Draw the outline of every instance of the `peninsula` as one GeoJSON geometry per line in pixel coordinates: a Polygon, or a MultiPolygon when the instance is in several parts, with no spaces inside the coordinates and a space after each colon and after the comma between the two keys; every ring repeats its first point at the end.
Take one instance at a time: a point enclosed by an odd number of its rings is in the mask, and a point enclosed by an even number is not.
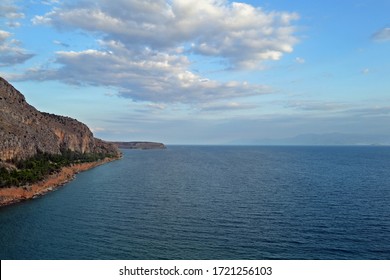
{"type": "Polygon", "coordinates": [[[94,137],[90,129],[84,124],[72,118],[41,112],[27,103],[23,95],[4,79],[0,77],[0,206],[6,205],[33,198],[46,193],[62,185],[72,179],[76,173],[86,170],[121,157],[121,153],[116,145],[94,137]]]}
{"type": "Polygon", "coordinates": [[[121,149],[140,149],[144,150],[155,149],[166,149],[166,146],[162,143],[154,142],[138,141],[135,141],[131,142],[110,142],[117,146],[121,149]]]}

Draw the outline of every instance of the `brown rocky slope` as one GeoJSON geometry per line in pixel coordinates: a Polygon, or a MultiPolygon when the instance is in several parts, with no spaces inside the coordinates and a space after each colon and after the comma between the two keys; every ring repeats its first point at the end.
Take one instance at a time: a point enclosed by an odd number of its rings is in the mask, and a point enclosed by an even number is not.
{"type": "Polygon", "coordinates": [[[45,153],[55,155],[64,155],[64,150],[67,154],[70,151],[82,154],[94,155],[95,154],[99,155],[100,160],[92,162],[74,163],[68,166],[64,166],[58,171],[51,173],[42,180],[22,187],[18,186],[13,186],[5,188],[0,188],[0,207],[41,196],[61,186],[70,180],[78,173],[119,158],[121,154],[117,146],[94,137],[92,133],[86,125],[72,118],[45,113],[40,112],[26,102],[25,97],[4,79],[0,77],[0,168],[11,170],[16,169],[12,162],[22,161],[30,158],[40,153],[45,153]]]}
{"type": "Polygon", "coordinates": [[[61,151],[68,150],[83,153],[100,153],[118,156],[120,153],[116,146],[102,140],[95,138],[89,128],[84,124],[72,118],[45,113],[39,111],[27,103],[24,96],[9,83],[4,79],[0,77],[0,163],[11,160],[22,160],[30,158],[38,153],[61,154],[61,151]]]}

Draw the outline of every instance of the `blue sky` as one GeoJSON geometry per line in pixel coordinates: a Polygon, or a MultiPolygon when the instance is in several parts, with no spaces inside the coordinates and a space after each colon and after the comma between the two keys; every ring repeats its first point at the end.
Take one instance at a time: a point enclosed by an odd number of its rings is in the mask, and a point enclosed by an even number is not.
{"type": "Polygon", "coordinates": [[[340,133],[390,136],[390,30],[390,1],[320,1],[286,0],[233,2],[221,0],[159,0],[153,1],[119,0],[76,1],[34,0],[22,1],[4,0],[0,5],[0,75],[14,84],[26,97],[28,102],[40,110],[73,117],[87,124],[97,137],[109,140],[141,140],[160,141],[170,144],[209,144],[254,143],[260,138],[286,138],[309,133],[340,133]]]}

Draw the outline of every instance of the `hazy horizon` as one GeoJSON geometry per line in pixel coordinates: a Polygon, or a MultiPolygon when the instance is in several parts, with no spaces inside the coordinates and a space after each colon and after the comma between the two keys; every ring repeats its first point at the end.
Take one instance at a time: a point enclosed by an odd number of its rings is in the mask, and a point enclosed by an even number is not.
{"type": "Polygon", "coordinates": [[[25,95],[28,102],[39,110],[75,118],[87,124],[97,137],[107,140],[120,141],[146,140],[174,144],[259,144],[271,141],[313,143],[325,142],[353,144],[389,144],[390,134],[390,83],[387,76],[390,71],[390,28],[388,17],[390,1],[326,1],[321,3],[304,1],[256,1],[194,0],[124,1],[90,0],[61,2],[56,0],[34,1],[4,0],[0,6],[0,74],[25,95]]]}

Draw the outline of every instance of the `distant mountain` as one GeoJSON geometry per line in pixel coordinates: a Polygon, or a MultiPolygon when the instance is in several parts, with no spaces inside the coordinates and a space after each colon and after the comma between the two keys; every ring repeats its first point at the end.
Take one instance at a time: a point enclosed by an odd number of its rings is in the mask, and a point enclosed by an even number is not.
{"type": "Polygon", "coordinates": [[[27,103],[24,96],[9,83],[4,79],[0,77],[0,161],[16,160],[23,160],[31,157],[39,153],[60,154],[64,151],[70,151],[82,153],[99,153],[115,155],[119,155],[119,151],[116,146],[112,144],[99,139],[95,138],[89,128],[84,124],[72,118],[45,113],[39,111],[27,103]]]}
{"type": "Polygon", "coordinates": [[[166,149],[166,147],[163,143],[151,142],[147,142],[144,141],[140,142],[110,142],[116,145],[120,148],[125,149],[141,149],[145,150],[150,149],[166,149]]]}
{"type": "Polygon", "coordinates": [[[248,141],[243,140],[242,143],[246,144],[257,145],[390,145],[390,136],[386,135],[374,135],[358,134],[336,133],[327,133],[325,134],[303,134],[295,136],[290,138],[272,139],[259,139],[248,141]]]}

